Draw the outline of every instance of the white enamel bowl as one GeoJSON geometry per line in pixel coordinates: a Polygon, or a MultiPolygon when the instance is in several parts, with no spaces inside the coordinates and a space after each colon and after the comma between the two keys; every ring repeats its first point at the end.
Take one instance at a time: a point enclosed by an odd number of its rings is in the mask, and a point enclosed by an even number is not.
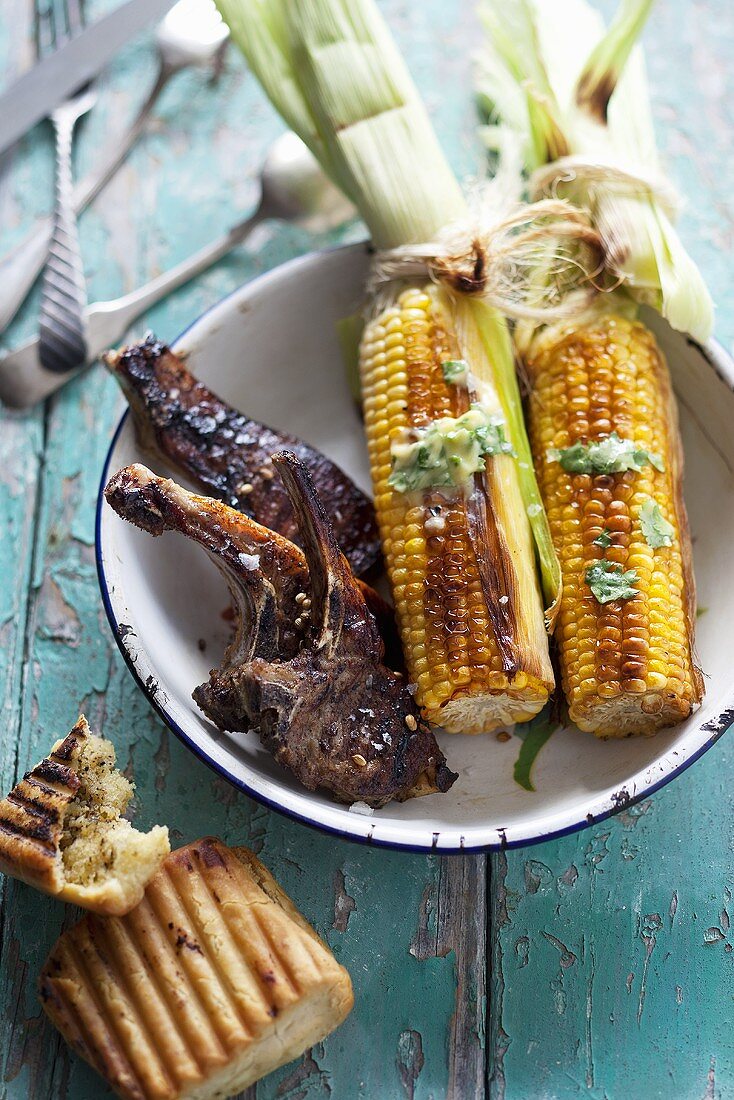
{"type": "MultiPolygon", "coordinates": [[[[734,586],[730,582],[730,548],[734,543],[734,362],[715,344],[703,350],[660,323],[659,336],[671,364],[679,399],[687,465],[686,494],[693,531],[700,606],[705,609],[698,623],[698,656],[707,675],[705,703],[685,724],[654,737],[601,742],[572,728],[554,733],[537,758],[533,772],[535,792],[523,790],[512,778],[520,740],[441,735],[442,747],[459,778],[449,793],[392,805],[365,817],[301,788],[261,747],[256,734],[225,735],[209,724],[191,699],[192,688],[206,680],[226,644],[226,625],[220,614],[229,601],[222,581],[201,550],[174,533],[154,539],[119,519],[99,496],[97,545],[100,587],[112,628],[135,679],[169,727],[202,759],[246,793],[299,820],[351,838],[404,849],[477,850],[529,844],[581,828],[651,793],[697,759],[734,720],[730,629],[734,618],[734,586]]],[[[176,342],[176,351],[186,351],[191,369],[226,399],[255,418],[303,437],[337,461],[365,489],[370,483],[361,426],[344,377],[334,325],[358,308],[369,258],[361,244],[292,261],[236,291],[193,324],[176,342]]],[[[101,483],[125,464],[149,461],[136,444],[129,417],[124,417],[112,442],[101,483]]]]}

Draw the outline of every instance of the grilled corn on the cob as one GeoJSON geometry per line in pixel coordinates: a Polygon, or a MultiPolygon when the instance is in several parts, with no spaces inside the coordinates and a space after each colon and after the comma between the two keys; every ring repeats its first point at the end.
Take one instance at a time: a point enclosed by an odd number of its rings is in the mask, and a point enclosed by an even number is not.
{"type": "MultiPolygon", "coordinates": [[[[712,325],[712,303],[701,274],[686,253],[672,223],[675,204],[660,173],[643,62],[636,41],[652,6],[647,0],[623,0],[608,27],[587,0],[565,0],[566,21],[559,20],[553,0],[481,0],[488,37],[479,90],[491,125],[482,132],[490,139],[504,126],[522,148],[531,194],[556,193],[586,209],[603,245],[608,285],[621,288],[601,297],[572,325],[536,330],[529,323],[516,327],[516,344],[526,362],[530,386],[528,416],[536,469],[562,573],[563,589],[556,633],[563,686],[572,719],[583,729],[604,737],[651,733],[686,718],[702,697],[703,683],[694,656],[695,593],[687,519],[682,497],[682,454],[668,369],[651,331],[634,318],[637,302],[655,306],[674,328],[705,341],[712,325]],[[574,25],[573,49],[569,50],[566,25],[574,25]]],[[[538,265],[538,284],[565,294],[546,257],[538,265]]]]}
{"type": "Polygon", "coordinates": [[[367,326],[360,351],[365,421],[378,517],[409,673],[417,688],[417,700],[428,718],[452,732],[477,733],[530,718],[542,708],[553,685],[530,532],[519,490],[515,457],[508,452],[512,442],[485,458],[486,468],[468,476],[463,484],[440,486],[441,474],[427,470],[419,486],[405,490],[394,485],[395,445],[426,432],[438,423],[452,425],[480,399],[482,413],[503,421],[502,405],[492,382],[491,367],[470,316],[470,304],[457,302],[437,286],[409,286],[367,326]]]}
{"type": "Polygon", "coordinates": [[[563,686],[572,719],[580,728],[604,737],[653,732],[686,717],[703,692],[693,653],[695,598],[687,518],[681,492],[682,460],[675,405],[666,363],[650,330],[620,316],[601,316],[578,329],[550,330],[537,338],[526,360],[530,374],[529,425],[536,466],[563,575],[563,591],[556,630],[563,686]],[[583,472],[584,461],[561,461],[565,451],[613,439],[633,441],[640,460],[614,473],[614,456],[605,459],[609,472],[583,472]],[[606,562],[613,578],[632,571],[629,597],[600,602],[586,578],[597,561],[606,562]],[[643,517],[657,505],[661,534],[656,538],[646,527],[643,517]]]}
{"type": "MultiPolygon", "coordinates": [[[[549,604],[558,596],[559,574],[531,465],[507,328],[497,313],[459,293],[422,289],[427,276],[411,287],[397,282],[388,309],[369,326],[363,347],[362,366],[376,503],[408,666],[426,716],[454,731],[477,732],[531,716],[542,708],[553,682],[540,593],[535,574],[535,537],[549,604]],[[395,445],[411,449],[410,433],[431,433],[439,468],[441,436],[452,434],[447,421],[469,418],[458,430],[472,448],[472,462],[465,462],[452,440],[445,440],[452,453],[435,480],[404,475],[402,486],[391,479],[395,445]],[[442,363],[466,360],[468,385],[454,385],[443,378],[442,363]],[[490,438],[501,439],[496,419],[501,414],[518,459],[501,447],[494,453],[490,438]]],[[[422,102],[373,0],[216,0],[255,73],[278,109],[359,209],[378,251],[433,242],[445,227],[471,219],[462,191],[442,153],[422,102]]]]}

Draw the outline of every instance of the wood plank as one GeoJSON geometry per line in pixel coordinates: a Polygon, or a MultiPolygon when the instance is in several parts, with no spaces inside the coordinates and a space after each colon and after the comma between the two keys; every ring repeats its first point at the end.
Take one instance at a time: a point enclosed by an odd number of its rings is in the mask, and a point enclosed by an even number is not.
{"type": "MultiPolygon", "coordinates": [[[[27,642],[27,623],[33,564],[34,534],[45,431],[43,411],[20,416],[0,409],[0,614],[0,697],[3,735],[0,739],[0,789],[5,790],[14,782],[17,773],[23,666],[27,642]]],[[[8,79],[21,70],[27,59],[28,37],[28,13],[23,0],[10,0],[0,12],[0,68],[8,79]]],[[[11,150],[0,161],[0,247],[10,244],[19,232],[26,217],[33,215],[33,202],[25,210],[16,189],[14,167],[20,154],[20,150],[11,150]]],[[[12,1073],[15,1050],[12,1043],[14,1005],[18,1000],[1,986],[0,1003],[3,1009],[0,1019],[0,1064],[12,1073]]],[[[0,949],[14,960],[20,954],[17,940],[7,922],[6,880],[0,875],[0,949]]],[[[20,957],[13,967],[14,986],[17,990],[26,981],[20,957]]],[[[38,161],[38,149],[28,141],[22,151],[29,164],[38,161]]]]}
{"type": "MultiPolygon", "coordinates": [[[[724,1098],[734,1094],[734,1047],[730,1026],[734,953],[730,925],[734,882],[731,773],[734,751],[730,733],[700,762],[656,797],[572,838],[492,858],[490,878],[493,914],[490,1096],[495,1100],[587,1096],[593,1100],[724,1098]]],[[[682,224],[684,239],[703,270],[718,300],[717,335],[730,346],[734,331],[734,276],[730,262],[734,208],[728,183],[734,176],[730,105],[734,91],[731,59],[734,48],[734,19],[726,0],[697,3],[671,0],[654,8],[646,41],[660,144],[673,176],[689,199],[682,224]]]]}
{"type": "MultiPolygon", "coordinates": [[[[22,647],[11,663],[18,766],[23,770],[71,725],[80,707],[115,742],[120,762],[137,780],[135,821],[144,827],[158,820],[169,823],[174,844],[211,832],[255,848],[351,971],[357,996],[356,1010],[337,1035],[247,1092],[252,1098],[481,1096],[484,1071],[484,948],[485,860],[440,859],[375,851],[325,837],[272,814],[238,793],[196,761],[162,726],[134,686],[112,642],[99,601],[93,565],[93,520],[98,474],[121,405],[112,382],[98,371],[71,385],[49,408],[35,539],[35,587],[29,612],[13,604],[12,617],[28,628],[28,652],[21,666],[22,647]]],[[[255,198],[254,173],[277,124],[240,62],[232,57],[218,89],[209,87],[203,73],[183,74],[165,96],[155,132],[135,151],[127,167],[81,223],[91,297],[112,296],[169,266],[239,217],[255,198]]],[[[11,883],[4,910],[8,934],[0,962],[0,1000],[4,1009],[4,1093],[8,1100],[81,1100],[110,1094],[80,1060],[70,1055],[39,1014],[33,979],[59,930],[77,915],[11,883]]],[[[314,244],[300,229],[278,229],[251,255],[243,250],[153,312],[146,321],[168,339],[236,284],[314,244]]],[[[403,4],[389,5],[444,123],[471,122],[464,32],[443,8],[437,17],[442,35],[454,45],[449,70],[456,74],[457,95],[436,97],[433,75],[444,49],[428,9],[408,18],[403,4]]],[[[89,167],[99,146],[143,92],[154,67],[149,43],[130,45],[103,78],[102,99],[80,134],[79,165],[89,167]]],[[[18,235],[47,190],[47,175],[34,187],[22,157],[10,175],[20,203],[18,235]]],[[[11,337],[32,329],[35,305],[32,301],[11,337]]],[[[465,165],[471,154],[456,130],[453,153],[465,165]]],[[[33,439],[24,423],[20,464],[27,461],[33,439]]],[[[47,136],[38,131],[39,157],[49,155],[47,136]]],[[[15,775],[15,751],[5,777],[8,786],[15,775]]],[[[12,590],[27,591],[21,578],[12,590]]]]}
{"type": "Polygon", "coordinates": [[[636,1084],[645,1100],[671,1096],[685,1100],[729,1095],[734,1077],[734,1051],[729,1024],[732,985],[731,900],[734,883],[731,859],[733,802],[728,776],[733,758],[726,739],[673,786],[609,821],[565,840],[492,858],[492,890],[495,906],[491,1028],[492,1068],[490,1096],[497,1100],[525,1100],[535,1088],[543,1096],[564,1097],[583,1092],[596,1100],[629,1096],[636,1084]]]}

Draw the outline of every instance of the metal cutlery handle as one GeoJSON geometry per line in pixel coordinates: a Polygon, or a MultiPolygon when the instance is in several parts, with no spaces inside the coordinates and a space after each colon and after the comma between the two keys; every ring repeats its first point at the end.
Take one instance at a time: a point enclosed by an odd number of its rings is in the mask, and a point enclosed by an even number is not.
{"type": "MultiPolygon", "coordinates": [[[[0,333],[8,326],[25,299],[42,269],[48,252],[54,223],[51,216],[43,219],[27,236],[0,260],[0,333]]],[[[72,206],[77,216],[90,204],[115,174],[141,135],[161,93],[176,69],[167,65],[161,67],[153,87],[126,131],[115,142],[99,167],[93,169],[72,187],[72,206]]]]}
{"type": "Polygon", "coordinates": [[[0,359],[0,401],[12,408],[29,408],[60,388],[123,336],[130,324],[145,311],[170,293],[210,267],[240,243],[269,215],[262,208],[219,238],[173,268],[134,291],[117,299],[92,305],[85,314],[88,327],[87,362],[70,373],[60,374],[45,370],[39,362],[39,339],[32,340],[0,359]]]}
{"type": "Polygon", "coordinates": [[[90,93],[84,93],[60,107],[53,115],[56,138],[56,201],[54,222],[43,281],[39,329],[39,360],[47,371],[64,373],[85,362],[87,353],[86,326],[86,290],[74,207],[71,156],[73,132],[76,121],[91,105],[93,98],[90,93]]]}
{"type": "Polygon", "coordinates": [[[144,312],[172,292],[215,264],[248,236],[266,215],[258,209],[253,215],[166,272],[158,276],[134,291],[109,303],[102,303],[93,308],[102,318],[103,313],[110,325],[101,338],[97,329],[97,339],[101,339],[101,346],[89,348],[92,355],[97,355],[120,337],[131,323],[144,312]]]}

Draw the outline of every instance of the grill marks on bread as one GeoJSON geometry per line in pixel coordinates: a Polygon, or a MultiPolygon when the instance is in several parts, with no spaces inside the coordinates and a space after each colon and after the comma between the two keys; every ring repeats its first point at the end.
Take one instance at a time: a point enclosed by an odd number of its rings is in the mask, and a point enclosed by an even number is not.
{"type": "Polygon", "coordinates": [[[92,733],[83,715],[66,738],[55,745],[49,755],[30,771],[0,803],[0,870],[50,894],[100,912],[123,913],[139,902],[145,885],[169,850],[167,829],[156,825],[147,835],[137,831],[122,817],[133,794],[133,786],[116,768],[113,745],[92,733]]]}
{"type": "Polygon", "coordinates": [[[350,978],[251,851],[229,848],[214,838],[205,838],[170,854],[147,888],[142,902],[122,919],[89,916],[61,936],[44,967],[39,985],[43,1007],[70,1044],[108,1080],[118,1095],[135,1100],[173,1100],[231,1095],[323,1038],[344,1019],[353,1004],[350,978]]]}

